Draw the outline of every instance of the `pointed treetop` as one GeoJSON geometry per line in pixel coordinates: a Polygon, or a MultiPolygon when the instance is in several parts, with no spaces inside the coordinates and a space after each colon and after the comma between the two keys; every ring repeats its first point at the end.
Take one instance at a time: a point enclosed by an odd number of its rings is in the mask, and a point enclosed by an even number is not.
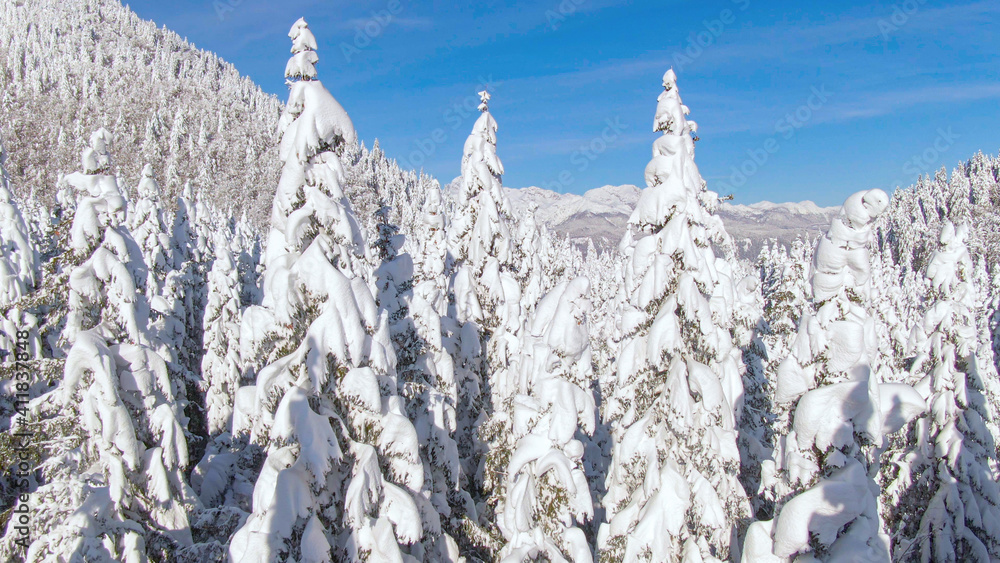
{"type": "Polygon", "coordinates": [[[293,25],[288,34],[293,44],[291,50],[292,56],[286,65],[285,78],[291,79],[314,80],[317,75],[315,65],[318,61],[318,56],[315,51],[317,47],[316,40],[304,19],[300,18],[293,25]]]}
{"type": "Polygon", "coordinates": [[[110,168],[110,152],[112,144],[112,136],[107,130],[102,127],[93,133],[90,138],[90,146],[83,151],[82,158],[82,167],[85,174],[95,174],[103,172],[107,172],[110,168]]]}
{"type": "Polygon", "coordinates": [[[308,27],[308,25],[304,18],[300,18],[293,25],[288,34],[289,38],[294,42],[291,50],[293,54],[309,50],[317,50],[317,44],[314,36],[308,27]]]}
{"type": "Polygon", "coordinates": [[[488,112],[488,103],[492,96],[487,92],[489,91],[485,89],[479,93],[480,98],[482,103],[478,106],[479,111],[484,112],[488,112]]]}
{"type": "Polygon", "coordinates": [[[654,130],[672,135],[683,135],[690,130],[685,117],[689,112],[688,108],[682,102],[677,86],[677,77],[674,71],[670,68],[663,77],[663,86],[665,91],[661,93],[658,99],[658,105],[654,122],[654,130]]]}
{"type": "Polygon", "coordinates": [[[155,179],[153,169],[151,165],[147,163],[142,170],[142,177],[137,187],[137,192],[140,198],[158,200],[160,196],[160,189],[158,184],[155,179]]]}
{"type": "Polygon", "coordinates": [[[442,199],[441,196],[441,190],[436,188],[427,190],[425,201],[425,209],[433,213],[439,213],[442,199]]]}
{"type": "Polygon", "coordinates": [[[112,147],[112,135],[105,128],[101,127],[93,133],[90,138],[90,146],[97,152],[103,154],[109,154],[112,147]]]}
{"type": "Polygon", "coordinates": [[[669,90],[676,85],[677,80],[677,76],[672,68],[670,68],[663,77],[663,85],[665,89],[669,90]]]}
{"type": "Polygon", "coordinates": [[[940,236],[940,242],[943,246],[951,248],[957,248],[964,244],[967,238],[969,230],[968,224],[964,223],[957,226],[950,221],[946,221],[942,229],[940,236]]]}

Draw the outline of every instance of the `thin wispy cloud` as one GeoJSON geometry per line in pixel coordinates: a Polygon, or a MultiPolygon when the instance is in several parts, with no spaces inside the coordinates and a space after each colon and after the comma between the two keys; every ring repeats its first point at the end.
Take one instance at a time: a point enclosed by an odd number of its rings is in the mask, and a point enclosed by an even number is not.
{"type": "Polygon", "coordinates": [[[341,29],[350,30],[363,30],[366,26],[373,25],[377,25],[381,28],[388,28],[393,27],[412,30],[428,30],[434,28],[434,19],[427,17],[406,17],[391,15],[387,18],[383,15],[375,14],[367,17],[352,18],[342,22],[341,29]]]}
{"type": "MultiPolygon", "coordinates": [[[[805,20],[780,22],[769,26],[760,27],[749,25],[728,31],[721,36],[718,44],[707,48],[692,66],[699,70],[711,65],[732,64],[736,61],[755,61],[758,65],[764,60],[775,58],[787,59],[789,55],[857,43],[869,43],[873,45],[884,45],[886,41],[881,24],[893,24],[893,9],[885,6],[884,10],[860,16],[845,15],[819,22],[805,20]]],[[[968,4],[937,7],[926,6],[913,13],[888,36],[893,42],[897,37],[912,36],[989,23],[1000,13],[1000,4],[991,0],[968,4]]]]}
{"type": "Polygon", "coordinates": [[[826,121],[838,121],[881,116],[923,105],[937,105],[996,99],[1000,97],[1000,84],[992,82],[990,83],[977,83],[938,85],[870,94],[860,101],[847,105],[833,105],[826,121]]]}
{"type": "MultiPolygon", "coordinates": [[[[936,85],[874,92],[842,90],[831,90],[831,101],[816,111],[810,110],[809,118],[802,123],[802,130],[820,125],[847,122],[884,116],[923,106],[945,106],[958,103],[1000,99],[1000,83],[990,82],[936,85]]],[[[740,133],[769,135],[775,133],[776,124],[794,114],[806,100],[807,90],[797,99],[793,99],[782,106],[763,108],[741,96],[718,94],[704,96],[701,100],[700,113],[705,115],[701,131],[704,136],[740,133]]]]}

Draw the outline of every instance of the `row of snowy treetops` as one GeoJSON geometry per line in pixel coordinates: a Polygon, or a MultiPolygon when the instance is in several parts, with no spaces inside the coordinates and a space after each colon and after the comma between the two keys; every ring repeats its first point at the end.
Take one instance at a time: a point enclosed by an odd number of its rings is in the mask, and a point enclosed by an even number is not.
{"type": "Polygon", "coordinates": [[[60,178],[55,206],[13,195],[5,172],[0,179],[0,347],[12,351],[16,334],[28,332],[30,383],[17,386],[14,355],[4,357],[0,462],[7,469],[21,460],[14,436],[30,436],[30,477],[4,474],[1,558],[16,561],[767,561],[994,561],[1000,554],[1000,494],[996,443],[1000,386],[996,369],[1000,290],[995,206],[1000,198],[1000,162],[980,155],[959,169],[889,197],[878,189],[853,194],[820,240],[766,248],[756,265],[740,263],[694,160],[695,129],[671,71],[665,74],[655,113],[655,140],[642,194],[618,252],[583,252],[536,226],[532,216],[514,217],[502,189],[496,124],[483,91],[481,113],[464,147],[458,196],[360,146],[350,118],[317,78],[316,40],[301,19],[290,29],[289,98],[279,121],[279,178],[266,232],[214,204],[209,181],[166,206],[153,167],[146,165],[134,190],[113,173],[112,134],[103,128],[91,134],[78,171],[60,178]],[[22,493],[30,493],[28,523],[13,515],[22,493]]]}

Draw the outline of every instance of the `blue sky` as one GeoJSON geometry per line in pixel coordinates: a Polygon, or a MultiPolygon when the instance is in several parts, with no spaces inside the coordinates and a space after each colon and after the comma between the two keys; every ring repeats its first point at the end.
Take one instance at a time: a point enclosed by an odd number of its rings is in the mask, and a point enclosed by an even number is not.
{"type": "Polygon", "coordinates": [[[171,28],[200,47],[217,52],[268,91],[285,99],[283,72],[290,45],[286,31],[298,17],[305,16],[319,41],[320,78],[350,113],[361,138],[370,146],[376,137],[389,156],[433,174],[445,184],[459,174],[463,143],[475,120],[475,93],[484,81],[491,83],[491,111],[500,125],[498,150],[506,169],[504,184],[513,187],[536,185],[576,193],[607,184],[642,184],[653,140],[652,121],[663,73],[673,65],[678,74],[681,95],[700,127],[696,160],[711,189],[735,195],[737,202],[813,200],[822,205],[837,205],[854,190],[911,184],[920,173],[953,166],[979,150],[996,155],[1000,147],[1000,3],[994,1],[815,2],[776,0],[651,1],[575,0],[486,0],[469,4],[399,0],[312,1],[308,0],[183,0],[165,3],[141,0],[130,4],[140,16],[171,28]]]}

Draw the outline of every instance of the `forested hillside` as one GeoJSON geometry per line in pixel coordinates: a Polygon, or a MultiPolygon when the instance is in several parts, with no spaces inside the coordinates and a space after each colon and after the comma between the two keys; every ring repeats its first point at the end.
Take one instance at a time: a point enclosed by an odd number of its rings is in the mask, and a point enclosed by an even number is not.
{"type": "Polygon", "coordinates": [[[59,176],[76,170],[90,132],[105,126],[116,138],[116,172],[134,184],[147,162],[159,172],[165,195],[171,206],[186,182],[211,193],[212,201],[222,208],[237,207],[245,210],[258,225],[269,216],[270,188],[276,182],[279,168],[273,152],[281,103],[214,54],[200,50],[171,31],[143,20],[114,0],[32,0],[0,3],[0,120],[10,156],[7,169],[19,190],[35,193],[46,202],[53,202],[59,176]]]}

